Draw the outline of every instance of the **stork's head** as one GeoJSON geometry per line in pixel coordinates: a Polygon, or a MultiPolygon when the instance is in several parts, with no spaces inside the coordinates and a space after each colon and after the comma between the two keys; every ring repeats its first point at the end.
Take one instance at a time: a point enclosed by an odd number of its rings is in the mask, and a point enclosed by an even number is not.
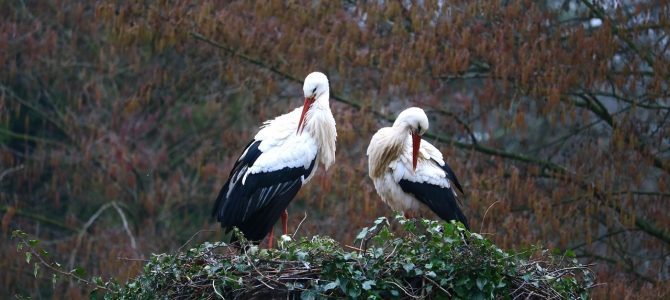
{"type": "Polygon", "coordinates": [[[413,169],[416,169],[420,147],[421,137],[429,128],[429,124],[427,116],[421,108],[415,107],[410,107],[400,113],[393,125],[395,127],[399,127],[407,129],[412,138],[413,154],[412,152],[413,162],[413,169]]]}
{"type": "Polygon", "coordinates": [[[304,128],[306,115],[316,100],[322,98],[320,97],[325,96],[327,101],[329,94],[329,84],[328,79],[324,73],[318,72],[311,72],[305,79],[303,87],[304,97],[304,104],[297,131],[300,134],[304,128]]]}

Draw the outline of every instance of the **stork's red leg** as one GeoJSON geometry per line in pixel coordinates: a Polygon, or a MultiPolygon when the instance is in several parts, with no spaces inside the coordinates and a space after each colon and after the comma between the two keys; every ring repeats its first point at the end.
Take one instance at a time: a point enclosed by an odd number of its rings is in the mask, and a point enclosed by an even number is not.
{"type": "Polygon", "coordinates": [[[271,249],[273,247],[274,233],[274,228],[272,228],[269,234],[268,239],[268,249],[271,249]]]}
{"type": "Polygon", "coordinates": [[[287,208],[281,215],[282,224],[283,228],[283,233],[284,235],[288,234],[288,226],[287,221],[288,223],[288,213],[287,208]]]}

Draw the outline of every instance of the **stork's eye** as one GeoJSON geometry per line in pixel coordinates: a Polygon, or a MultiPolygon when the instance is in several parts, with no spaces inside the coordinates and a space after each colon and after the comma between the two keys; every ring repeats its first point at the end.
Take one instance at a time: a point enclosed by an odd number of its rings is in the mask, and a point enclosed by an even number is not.
{"type": "Polygon", "coordinates": [[[312,92],[313,95],[315,93],[317,88],[315,87],[312,92]]]}
{"type": "Polygon", "coordinates": [[[422,129],[421,125],[418,125],[417,132],[417,134],[421,134],[422,133],[422,129]]]}

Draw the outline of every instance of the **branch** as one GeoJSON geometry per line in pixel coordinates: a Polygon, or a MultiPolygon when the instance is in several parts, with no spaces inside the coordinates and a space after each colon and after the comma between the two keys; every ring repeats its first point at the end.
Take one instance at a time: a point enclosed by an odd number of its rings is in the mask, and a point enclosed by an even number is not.
{"type": "Polygon", "coordinates": [[[582,93],[572,93],[572,95],[578,97],[585,101],[583,102],[572,101],[577,106],[586,108],[592,112],[601,119],[607,123],[610,127],[614,127],[614,122],[612,117],[602,103],[595,97],[586,92],[582,93]]]}
{"type": "MultiPolygon", "coordinates": [[[[577,96],[585,101],[584,103],[575,101],[572,102],[577,106],[584,107],[588,109],[614,129],[618,127],[618,124],[613,120],[612,116],[596,97],[587,92],[582,93],[572,93],[573,96],[577,96]]],[[[633,144],[636,151],[644,157],[652,161],[653,165],[657,168],[666,172],[666,173],[670,173],[670,163],[654,155],[647,148],[643,142],[642,142],[637,134],[626,135],[626,141],[633,144]]]]}
{"type": "Polygon", "coordinates": [[[97,219],[104,211],[111,207],[115,208],[117,212],[120,216],[122,220],[124,228],[131,242],[131,246],[134,250],[137,248],[135,240],[130,230],[125,216],[116,201],[112,201],[101,206],[89,219],[79,231],[75,247],[71,253],[69,260],[69,264],[70,268],[74,268],[74,263],[76,255],[81,244],[84,236],[88,229],[97,219]]]}
{"type": "Polygon", "coordinates": [[[0,173],[0,183],[4,178],[4,177],[12,173],[22,170],[24,167],[24,165],[19,165],[17,166],[12,168],[6,169],[0,173]]]}
{"type": "Polygon", "coordinates": [[[12,131],[11,130],[0,127],[0,134],[3,135],[13,138],[21,139],[27,141],[37,142],[41,142],[47,144],[57,145],[61,146],[65,146],[66,144],[56,141],[39,137],[35,136],[33,136],[21,133],[17,133],[12,131]]]}
{"type": "MultiPolygon", "coordinates": [[[[622,261],[618,261],[614,259],[587,252],[582,252],[584,253],[575,257],[580,258],[588,257],[607,262],[611,264],[620,265],[622,261]]],[[[643,280],[656,285],[657,281],[653,278],[651,278],[636,271],[634,267],[628,264],[623,267],[627,270],[626,271],[634,275],[643,280]]]]}
{"type": "MultiPolygon", "coordinates": [[[[303,85],[303,80],[300,79],[280,70],[273,66],[271,66],[260,60],[251,57],[239,52],[232,48],[212,40],[196,32],[189,32],[196,39],[207,43],[226,52],[227,53],[242,59],[263,69],[268,70],[284,78],[303,85]]],[[[343,103],[347,104],[357,109],[363,109],[363,104],[354,101],[348,100],[334,94],[331,94],[331,98],[343,103]]],[[[376,116],[381,117],[390,121],[394,119],[378,112],[373,112],[376,116]]]]}
{"type": "Polygon", "coordinates": [[[478,142],[475,135],[473,131],[468,124],[465,123],[465,121],[461,120],[457,115],[451,112],[444,110],[443,109],[434,107],[433,109],[440,113],[441,113],[450,117],[454,119],[457,123],[463,127],[463,128],[468,134],[471,140],[471,143],[474,145],[478,144],[478,142]]]}
{"type": "Polygon", "coordinates": [[[99,285],[76,274],[77,270],[75,268],[71,271],[65,271],[60,268],[60,264],[55,263],[56,266],[52,263],[47,262],[43,257],[41,251],[37,251],[33,246],[22,237],[20,242],[23,246],[27,248],[30,253],[39,260],[40,265],[45,267],[55,273],[57,273],[67,277],[75,279],[78,281],[87,285],[95,287],[96,289],[100,289],[105,290],[109,292],[114,293],[112,290],[104,286],[99,285]]]}
{"type": "Polygon", "coordinates": [[[121,217],[124,228],[130,240],[132,249],[135,250],[137,249],[136,241],[129,228],[127,220],[124,213],[123,212],[116,202],[112,202],[112,205],[120,216],[121,217]]]}
{"type": "Polygon", "coordinates": [[[97,210],[89,219],[85,224],[79,231],[75,247],[71,253],[69,260],[69,267],[70,269],[74,268],[74,264],[75,258],[82,241],[84,235],[88,229],[93,223],[101,214],[103,212],[107,209],[113,204],[109,203],[106,203],[97,210]]]}
{"type": "Polygon", "coordinates": [[[52,225],[65,230],[73,232],[77,232],[77,229],[64,223],[57,220],[48,218],[48,217],[28,212],[9,206],[4,205],[0,207],[0,211],[6,212],[13,209],[13,213],[20,216],[37,221],[52,225]]]}
{"type": "Polygon", "coordinates": [[[290,237],[293,239],[294,239],[298,231],[305,220],[306,220],[307,216],[307,212],[305,210],[304,215],[304,217],[303,218],[298,225],[295,230],[292,236],[290,237]]]}
{"type": "MultiPolygon", "coordinates": [[[[622,95],[618,95],[615,91],[609,93],[602,91],[596,91],[593,93],[597,96],[611,97],[623,102],[628,103],[634,106],[654,110],[670,110],[670,106],[661,105],[656,102],[653,104],[646,104],[640,101],[631,100],[627,98],[622,95]]],[[[648,97],[647,99],[643,99],[644,102],[655,100],[648,95],[644,95],[648,97]]],[[[661,97],[664,95],[657,95],[661,97]]]]}
{"type": "MultiPolygon", "coordinates": [[[[613,232],[609,232],[598,237],[590,242],[590,244],[594,244],[595,243],[601,241],[610,237],[628,232],[632,230],[625,229],[621,229],[623,230],[618,230],[613,232]]],[[[582,242],[582,243],[569,247],[569,249],[573,250],[573,251],[585,246],[590,245],[586,242],[582,242]]]]}
{"type": "Polygon", "coordinates": [[[670,193],[659,192],[653,191],[645,191],[631,190],[627,190],[625,191],[617,191],[609,193],[611,195],[624,195],[629,194],[633,195],[646,196],[653,196],[670,197],[670,193]]]}
{"type": "MultiPolygon", "coordinates": [[[[559,143],[563,143],[565,141],[581,132],[590,128],[604,121],[601,119],[596,119],[590,123],[585,125],[581,127],[577,127],[570,129],[570,132],[563,136],[555,139],[551,141],[539,146],[534,148],[529,151],[530,153],[534,153],[540,150],[545,149],[559,143]]],[[[631,109],[631,105],[611,114],[613,117],[627,111],[631,109]]]]}
{"type": "Polygon", "coordinates": [[[59,129],[68,140],[71,140],[71,137],[66,133],[68,132],[62,124],[53,119],[45,112],[44,112],[29,102],[18,96],[11,88],[4,85],[0,84],[0,89],[8,94],[22,105],[28,108],[36,113],[45,120],[52,124],[59,129]]]}
{"type": "Polygon", "coordinates": [[[214,232],[214,230],[210,230],[202,229],[193,234],[189,239],[176,250],[175,253],[177,253],[181,252],[182,249],[192,241],[195,237],[201,233],[206,232],[214,232]]]}
{"type": "Polygon", "coordinates": [[[647,52],[643,52],[637,47],[636,43],[621,34],[621,32],[617,26],[612,19],[607,16],[601,8],[590,2],[586,0],[581,0],[582,3],[594,14],[599,18],[603,20],[607,20],[611,22],[614,26],[611,26],[612,34],[618,37],[634,52],[640,57],[652,68],[654,68],[655,62],[653,57],[647,52]]]}

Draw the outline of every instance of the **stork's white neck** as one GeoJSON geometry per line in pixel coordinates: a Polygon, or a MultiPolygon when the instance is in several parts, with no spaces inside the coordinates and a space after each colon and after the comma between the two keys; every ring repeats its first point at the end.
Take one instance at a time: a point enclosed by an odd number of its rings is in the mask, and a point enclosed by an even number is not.
{"type": "Polygon", "coordinates": [[[329,106],[329,92],[327,91],[318,96],[305,117],[305,126],[304,130],[313,136],[319,146],[319,158],[326,168],[327,170],[335,159],[335,148],[336,136],[335,121],[329,106]]]}
{"type": "Polygon", "coordinates": [[[321,94],[316,98],[314,103],[313,105],[320,108],[326,109],[329,111],[330,111],[329,102],[329,91],[327,90],[321,94]]]}
{"type": "Polygon", "coordinates": [[[397,126],[389,127],[383,129],[383,133],[380,131],[381,136],[376,144],[371,144],[368,150],[369,160],[369,172],[372,177],[379,177],[383,175],[386,169],[392,161],[398,159],[404,149],[404,145],[407,140],[408,134],[408,126],[405,122],[397,126]]]}

